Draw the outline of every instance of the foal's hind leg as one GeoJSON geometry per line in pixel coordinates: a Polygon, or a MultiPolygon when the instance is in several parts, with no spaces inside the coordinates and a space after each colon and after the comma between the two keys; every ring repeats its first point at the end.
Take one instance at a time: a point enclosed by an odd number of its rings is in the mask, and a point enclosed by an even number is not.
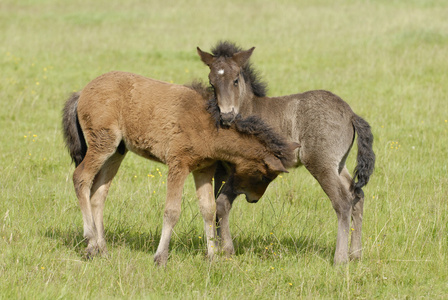
{"type": "MultiPolygon", "coordinates": [[[[352,216],[351,241],[349,255],[350,253],[350,259],[354,260],[356,259],[360,259],[362,254],[362,231],[363,211],[364,197],[359,198],[358,194],[353,196],[352,211],[352,216]]],[[[346,170],[345,166],[341,173],[341,175],[345,181],[348,186],[352,183],[352,179],[347,169],[346,170]]]]}
{"type": "Polygon", "coordinates": [[[216,227],[215,223],[216,213],[216,207],[215,198],[213,193],[213,189],[212,180],[216,167],[214,165],[209,167],[199,170],[193,172],[196,188],[196,192],[199,199],[199,204],[200,210],[204,220],[204,226],[207,239],[207,253],[209,260],[213,259],[213,257],[216,251],[216,227]]]}
{"type": "Polygon", "coordinates": [[[111,157],[110,157],[102,167],[100,171],[96,176],[93,183],[91,190],[91,200],[90,198],[92,212],[95,226],[97,231],[97,243],[98,249],[103,256],[107,256],[106,242],[105,239],[103,219],[103,214],[104,206],[106,199],[112,180],[116,174],[121,163],[125,156],[125,154],[121,154],[117,152],[111,157]]]}
{"type": "Polygon", "coordinates": [[[356,199],[356,203],[352,209],[352,215],[353,229],[351,237],[350,254],[350,259],[355,260],[360,259],[362,255],[362,229],[363,213],[364,197],[356,199]]]}
{"type": "Polygon", "coordinates": [[[321,164],[311,167],[307,166],[307,168],[310,172],[318,181],[325,192],[330,199],[333,207],[337,215],[338,221],[338,229],[335,254],[334,259],[334,264],[339,264],[348,262],[348,240],[350,228],[350,217],[352,206],[352,195],[345,179],[339,175],[337,167],[332,168],[330,167],[321,167],[321,164]]]}
{"type": "Polygon", "coordinates": [[[96,143],[93,140],[89,145],[85,158],[75,170],[73,176],[73,180],[76,192],[83,218],[84,229],[84,233],[83,235],[87,242],[86,255],[90,257],[98,253],[99,247],[97,242],[98,238],[98,231],[96,227],[92,206],[91,197],[91,189],[95,178],[105,163],[115,152],[118,145],[118,141],[114,144],[112,137],[108,138],[105,136],[100,140],[104,143],[96,143]],[[96,145],[101,145],[101,148],[96,145]]]}
{"type": "MultiPolygon", "coordinates": [[[[362,254],[362,229],[363,211],[364,197],[360,198],[356,195],[351,192],[350,193],[352,196],[352,211],[351,215],[352,223],[352,228],[350,228],[351,234],[351,240],[349,254],[351,260],[360,259],[362,254]]],[[[343,181],[344,185],[350,189],[350,186],[352,182],[352,178],[349,173],[346,167],[344,167],[340,175],[343,181]]]]}
{"type": "Polygon", "coordinates": [[[84,159],[81,163],[75,170],[73,176],[73,180],[83,219],[83,225],[84,231],[83,235],[87,242],[86,255],[88,257],[94,256],[98,253],[97,234],[98,230],[97,230],[92,210],[91,197],[91,189],[94,180],[105,161],[108,159],[108,155],[95,155],[89,148],[84,159]]]}

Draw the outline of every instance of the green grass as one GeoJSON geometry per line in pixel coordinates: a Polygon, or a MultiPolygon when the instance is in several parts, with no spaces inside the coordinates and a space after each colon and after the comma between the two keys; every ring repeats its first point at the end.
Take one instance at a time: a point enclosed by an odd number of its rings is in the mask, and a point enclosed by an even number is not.
{"type": "MultiPolygon", "coordinates": [[[[446,100],[448,93],[448,4],[444,1],[326,1],[199,1],[107,1],[3,0],[0,6],[0,196],[0,298],[239,298],[435,298],[448,298],[448,158],[448,108],[446,100]],[[329,201],[317,183],[304,168],[294,170],[273,182],[259,204],[251,205],[240,199],[235,203],[231,216],[231,226],[237,254],[231,259],[219,258],[212,263],[206,261],[202,221],[191,176],[185,186],[182,215],[173,236],[167,269],[156,268],[152,261],[160,236],[165,193],[166,167],[132,155],[127,157],[112,185],[105,211],[105,223],[110,258],[83,261],[82,220],[71,181],[73,169],[61,136],[61,109],[70,92],[80,89],[96,76],[111,70],[129,71],[162,80],[185,84],[194,78],[207,79],[208,70],[196,55],[196,45],[208,51],[217,41],[230,38],[245,48],[256,46],[252,60],[269,83],[270,95],[283,95],[313,89],[329,89],[347,101],[355,111],[371,124],[375,138],[376,170],[365,190],[366,198],[363,233],[364,258],[359,262],[336,268],[332,265],[336,234],[336,217],[329,201]]],[[[353,170],[356,147],[347,162],[353,170]]]]}

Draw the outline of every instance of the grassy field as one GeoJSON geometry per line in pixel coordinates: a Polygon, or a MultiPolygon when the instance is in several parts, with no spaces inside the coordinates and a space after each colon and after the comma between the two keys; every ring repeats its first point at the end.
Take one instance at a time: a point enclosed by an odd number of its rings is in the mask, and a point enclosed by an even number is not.
{"type": "MultiPolygon", "coordinates": [[[[19,298],[37,299],[76,298],[214,298],[238,299],[307,298],[421,298],[440,299],[448,297],[448,22],[448,2],[441,0],[313,1],[295,0],[273,1],[141,1],[112,1],[1,0],[0,12],[0,299],[19,298]],[[329,89],[347,101],[354,110],[371,124],[375,138],[376,170],[365,190],[366,197],[363,233],[363,259],[342,267],[332,266],[337,222],[331,204],[317,183],[304,168],[293,170],[274,181],[261,201],[254,206],[240,199],[235,203],[231,216],[231,226],[237,254],[231,259],[219,258],[210,264],[204,257],[206,247],[192,177],[184,188],[183,211],[171,243],[171,254],[166,269],[156,268],[152,261],[160,235],[165,195],[166,167],[129,154],[112,185],[105,211],[105,224],[110,258],[83,261],[82,221],[71,179],[74,168],[64,147],[61,132],[61,109],[70,92],[79,90],[95,77],[110,70],[128,71],[174,83],[186,83],[195,78],[207,79],[208,69],[196,55],[196,45],[207,51],[219,40],[231,39],[245,48],[257,46],[251,60],[269,83],[269,96],[281,95],[314,89],[329,89]]],[[[348,161],[349,169],[354,169],[356,146],[348,161]]]]}

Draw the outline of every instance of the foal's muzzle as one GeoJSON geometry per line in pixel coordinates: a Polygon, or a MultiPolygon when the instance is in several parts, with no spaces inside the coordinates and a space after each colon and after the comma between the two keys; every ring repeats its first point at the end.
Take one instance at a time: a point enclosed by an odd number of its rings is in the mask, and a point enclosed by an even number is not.
{"type": "Polygon", "coordinates": [[[228,113],[221,113],[220,118],[221,116],[221,124],[225,126],[230,126],[233,121],[235,120],[236,114],[232,108],[232,111],[228,113]]]}

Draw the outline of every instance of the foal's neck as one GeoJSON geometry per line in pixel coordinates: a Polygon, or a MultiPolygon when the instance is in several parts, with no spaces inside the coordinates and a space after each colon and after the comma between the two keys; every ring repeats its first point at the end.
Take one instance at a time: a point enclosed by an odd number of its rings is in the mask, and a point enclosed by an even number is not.
{"type": "Polygon", "coordinates": [[[264,145],[254,136],[237,132],[234,128],[220,128],[218,132],[217,139],[213,143],[212,150],[214,158],[215,159],[229,162],[233,164],[238,164],[243,163],[248,160],[261,159],[266,155],[268,151],[264,145]]]}
{"type": "Polygon", "coordinates": [[[240,113],[245,117],[249,116],[253,114],[254,114],[254,108],[257,109],[254,106],[254,100],[255,102],[257,97],[253,94],[253,93],[251,89],[247,89],[246,93],[243,95],[241,95],[240,102],[240,113]]]}

